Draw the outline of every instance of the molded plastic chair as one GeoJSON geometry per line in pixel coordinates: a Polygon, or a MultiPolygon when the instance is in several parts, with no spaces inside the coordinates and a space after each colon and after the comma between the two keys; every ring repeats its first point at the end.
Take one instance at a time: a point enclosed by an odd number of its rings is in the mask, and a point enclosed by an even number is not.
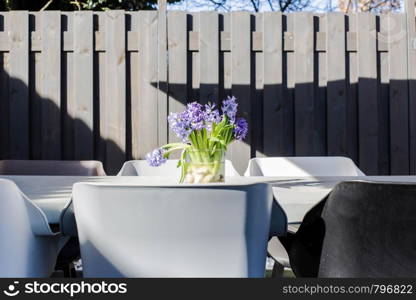
{"type": "Polygon", "coordinates": [[[356,181],[354,182],[343,182],[337,185],[327,198],[312,209],[305,217],[304,221],[293,238],[289,252],[294,271],[297,276],[318,277],[416,277],[416,235],[414,229],[416,225],[416,184],[381,183],[356,181]]]}
{"type": "MultiPolygon", "coordinates": [[[[153,167],[148,164],[146,160],[133,160],[125,162],[122,167],[117,176],[164,176],[175,177],[180,178],[181,172],[181,168],[177,168],[178,160],[176,159],[170,159],[165,163],[158,167],[153,167]]],[[[225,160],[225,177],[236,176],[240,176],[233,166],[231,160],[225,160]]]]}
{"type": "Polygon", "coordinates": [[[304,177],[311,176],[366,176],[355,164],[351,159],[344,157],[269,157],[267,158],[254,158],[250,160],[244,176],[285,176],[289,177],[294,176],[300,176],[304,177]]]}
{"type": "Polygon", "coordinates": [[[52,176],[56,175],[73,176],[106,176],[102,163],[99,161],[67,161],[45,160],[0,160],[0,175],[47,175],[52,176]]]}
{"type": "MultiPolygon", "coordinates": [[[[247,176],[306,176],[365,176],[363,172],[357,167],[351,159],[344,157],[270,157],[266,158],[254,158],[249,161],[248,167],[244,175],[247,176]]],[[[278,239],[274,239],[270,241],[268,250],[276,262],[275,265],[274,274],[282,273],[284,267],[290,267],[289,257],[285,249],[280,243],[278,239]]]]}
{"type": "MultiPolygon", "coordinates": [[[[102,163],[99,161],[67,161],[45,160],[2,160],[0,163],[0,175],[34,175],[57,176],[106,176],[102,163]]],[[[77,235],[74,215],[72,209],[71,203],[61,214],[60,231],[65,234],[66,237],[70,236],[74,237],[63,247],[59,254],[58,261],[56,268],[64,270],[64,274],[67,274],[70,263],[75,259],[79,257],[79,248],[76,236],[77,235]]]]}
{"type": "Polygon", "coordinates": [[[76,183],[73,189],[75,214],[77,221],[83,264],[84,276],[89,277],[264,277],[266,252],[273,195],[269,184],[262,183],[247,185],[179,185],[168,187],[115,185],[86,183],[76,183]]]}
{"type": "Polygon", "coordinates": [[[58,234],[52,233],[45,216],[39,208],[24,196],[14,182],[0,178],[0,277],[49,277],[54,269],[60,245],[60,238],[58,234]]]}

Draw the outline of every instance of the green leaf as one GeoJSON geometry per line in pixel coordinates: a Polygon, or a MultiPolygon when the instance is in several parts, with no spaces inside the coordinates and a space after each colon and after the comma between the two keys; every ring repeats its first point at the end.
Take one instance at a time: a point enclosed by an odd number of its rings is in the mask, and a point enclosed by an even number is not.
{"type": "Polygon", "coordinates": [[[220,139],[216,137],[212,137],[208,140],[210,140],[210,142],[216,143],[220,143],[221,145],[226,146],[226,141],[224,139],[220,139]]]}
{"type": "Polygon", "coordinates": [[[178,164],[178,167],[182,167],[180,181],[180,183],[183,183],[185,176],[185,175],[187,171],[186,169],[187,169],[186,157],[187,149],[184,149],[181,154],[178,164]]]}

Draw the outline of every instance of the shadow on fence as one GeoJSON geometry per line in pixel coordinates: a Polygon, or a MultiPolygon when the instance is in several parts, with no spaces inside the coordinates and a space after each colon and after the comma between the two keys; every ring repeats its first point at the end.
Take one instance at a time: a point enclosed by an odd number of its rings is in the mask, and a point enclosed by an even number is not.
{"type": "MultiPolygon", "coordinates": [[[[256,156],[315,156],[340,155],[352,158],[366,174],[391,174],[400,175],[415,174],[416,148],[415,99],[409,97],[409,85],[416,85],[406,80],[393,80],[388,84],[381,84],[377,79],[359,79],[358,84],[345,84],[345,81],[329,82],[327,87],[320,87],[315,83],[307,83],[288,88],[284,85],[266,85],[261,89],[257,89],[250,85],[235,85],[230,89],[226,89],[222,86],[205,84],[193,90],[193,98],[189,98],[187,93],[178,93],[174,91],[189,90],[189,86],[185,84],[161,84],[170,88],[162,90],[170,97],[169,103],[178,102],[184,106],[188,100],[199,99],[204,103],[213,98],[218,105],[218,100],[232,93],[239,99],[241,116],[248,119],[251,130],[245,144],[249,146],[248,152],[239,146],[231,152],[231,158],[239,171],[243,171],[249,158],[256,156]]],[[[60,108],[50,99],[43,97],[35,90],[36,83],[33,79],[29,86],[19,79],[11,77],[3,69],[0,73],[0,159],[43,159],[84,160],[95,159],[103,162],[109,174],[115,174],[125,160],[131,159],[131,105],[127,104],[126,150],[120,149],[115,142],[104,137],[100,130],[100,97],[94,96],[93,129],[81,120],[73,117],[68,109],[68,98],[63,94],[60,108]],[[19,99],[10,97],[17,92],[28,95],[28,99],[19,99]],[[78,148],[91,147],[90,154],[83,154],[78,148]]],[[[150,127],[155,124],[143,124],[150,127]]]]}
{"type": "Polygon", "coordinates": [[[92,129],[79,118],[73,118],[68,110],[67,99],[63,94],[59,108],[51,99],[43,97],[35,91],[36,82],[33,80],[29,86],[21,80],[9,76],[3,69],[0,73],[0,113],[0,159],[21,159],[74,160],[97,160],[102,161],[108,174],[115,174],[121,167],[123,162],[128,159],[126,152],[118,147],[112,140],[106,139],[100,134],[100,126],[99,101],[94,101],[94,124],[92,129]],[[12,95],[18,91],[22,94],[28,94],[28,99],[15,99],[11,100],[8,95],[12,95]],[[111,151],[116,161],[110,162],[106,159],[107,151],[111,151]]]}
{"type": "MultiPolygon", "coordinates": [[[[201,103],[207,103],[211,97],[220,101],[210,101],[218,104],[227,95],[234,95],[239,99],[240,115],[248,119],[251,128],[250,135],[244,142],[250,146],[249,157],[262,156],[345,156],[353,159],[367,175],[401,175],[416,174],[416,100],[409,97],[409,90],[416,82],[405,80],[392,80],[388,83],[381,83],[379,79],[367,78],[359,78],[357,83],[350,83],[345,80],[327,82],[327,86],[319,86],[316,82],[296,84],[294,88],[288,88],[286,83],[282,85],[265,85],[261,88],[253,88],[254,85],[233,85],[230,90],[218,85],[201,84],[199,89],[193,89],[191,94],[188,84],[169,84],[169,91],[162,89],[170,97],[169,102],[175,101],[183,105],[194,99],[202,99],[201,103]],[[187,93],[194,97],[186,97],[187,93]],[[204,96],[200,97],[203,90],[204,96]]],[[[234,161],[239,171],[244,170],[244,166],[238,167],[239,163],[234,161]]],[[[157,83],[152,84],[157,89],[157,83]]]]}

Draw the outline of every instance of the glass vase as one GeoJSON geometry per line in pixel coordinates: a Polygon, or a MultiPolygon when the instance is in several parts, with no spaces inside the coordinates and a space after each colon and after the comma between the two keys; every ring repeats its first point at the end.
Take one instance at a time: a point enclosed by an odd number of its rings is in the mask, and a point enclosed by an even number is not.
{"type": "Polygon", "coordinates": [[[184,178],[183,183],[200,183],[225,182],[225,150],[216,150],[212,151],[208,150],[188,150],[185,164],[183,166],[184,178]]]}

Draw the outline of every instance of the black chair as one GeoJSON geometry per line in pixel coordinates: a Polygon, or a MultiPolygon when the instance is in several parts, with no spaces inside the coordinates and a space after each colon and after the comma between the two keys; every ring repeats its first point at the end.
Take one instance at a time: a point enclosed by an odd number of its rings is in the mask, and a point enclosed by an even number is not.
{"type": "Polygon", "coordinates": [[[288,251],[293,271],[298,277],[416,277],[416,185],[403,183],[381,183],[357,181],[339,183],[330,194],[321,202],[309,211],[296,234],[291,236],[290,240],[285,240],[284,244],[288,251]]]}

